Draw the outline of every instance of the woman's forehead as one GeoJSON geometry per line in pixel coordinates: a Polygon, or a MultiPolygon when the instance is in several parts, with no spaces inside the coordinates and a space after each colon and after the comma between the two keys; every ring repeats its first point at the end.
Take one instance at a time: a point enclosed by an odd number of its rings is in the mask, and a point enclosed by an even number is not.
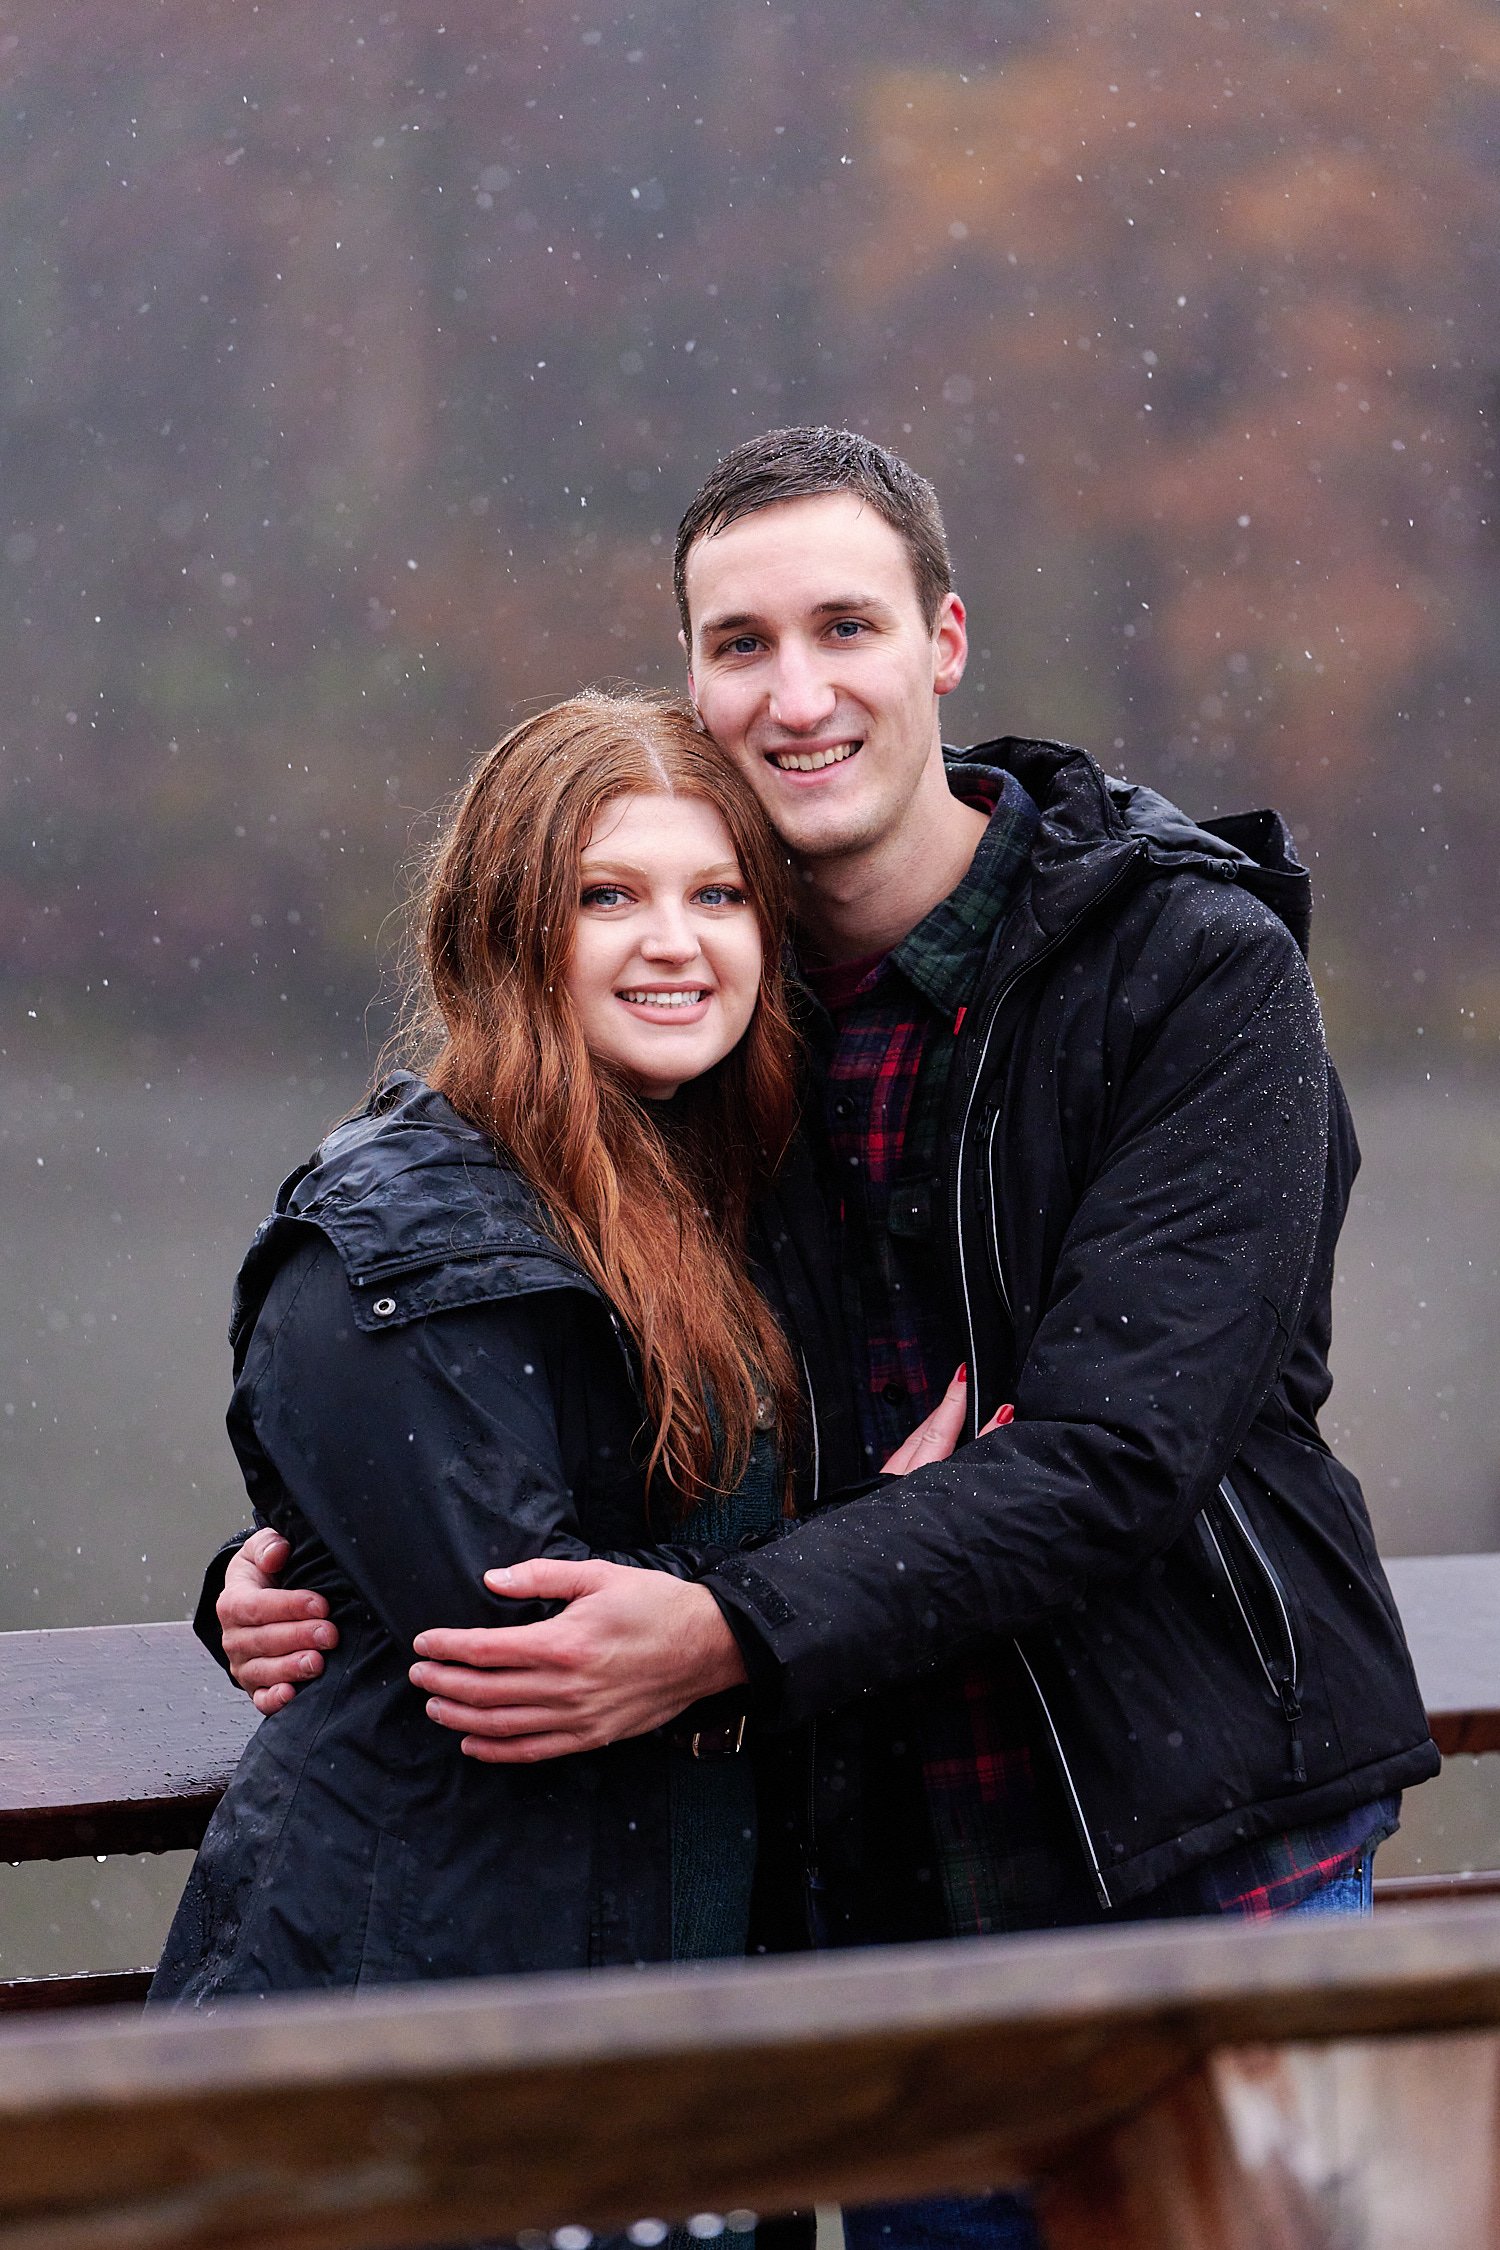
{"type": "Polygon", "coordinates": [[[685,853],[738,863],[737,849],[724,817],[715,806],[702,797],[678,793],[629,791],[611,798],[601,807],[583,844],[584,857],[622,854],[646,863],[678,859],[685,853]]]}

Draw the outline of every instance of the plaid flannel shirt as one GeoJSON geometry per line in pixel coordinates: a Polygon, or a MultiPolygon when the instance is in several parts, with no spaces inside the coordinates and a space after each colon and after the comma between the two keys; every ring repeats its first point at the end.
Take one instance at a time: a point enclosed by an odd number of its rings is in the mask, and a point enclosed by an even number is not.
{"type": "MultiPolygon", "coordinates": [[[[965,1350],[941,1258],[941,1123],[956,1037],[993,936],[1019,890],[1039,815],[1013,775],[969,765],[949,772],[954,789],[989,818],[966,878],[889,953],[803,974],[832,1025],[821,1079],[827,1137],[842,1183],[837,1213],[839,1262],[850,1332],[864,1348],[856,1357],[861,1437],[874,1470],[939,1400],[965,1350]]],[[[1354,1865],[1397,1825],[1398,1800],[1383,1800],[1320,1826],[1237,1846],[1113,1916],[1098,1905],[1051,1758],[1036,1740],[1036,1709],[1009,1643],[982,1669],[926,1681],[912,1691],[920,1713],[923,1787],[952,1935],[975,1934],[1163,1914],[1263,1916],[1290,1908],[1354,1865]]],[[[1002,1402],[980,1401],[986,1415],[1002,1402]]]]}

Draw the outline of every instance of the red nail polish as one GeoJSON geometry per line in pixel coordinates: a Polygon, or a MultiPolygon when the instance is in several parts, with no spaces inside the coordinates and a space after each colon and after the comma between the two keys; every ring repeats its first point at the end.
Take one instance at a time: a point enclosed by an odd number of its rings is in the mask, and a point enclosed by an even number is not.
{"type": "Polygon", "coordinates": [[[954,1380],[961,1383],[967,1383],[967,1364],[963,1363],[957,1371],[954,1380]]]}
{"type": "Polygon", "coordinates": [[[1012,1404],[1006,1403],[1000,1408],[995,1417],[995,1427],[1003,1427],[1015,1422],[1015,1410],[1012,1404]]]}

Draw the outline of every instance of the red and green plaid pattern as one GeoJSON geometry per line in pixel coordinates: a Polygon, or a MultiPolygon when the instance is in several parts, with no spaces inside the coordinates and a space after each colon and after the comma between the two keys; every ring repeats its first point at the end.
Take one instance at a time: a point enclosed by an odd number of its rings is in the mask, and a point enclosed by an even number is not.
{"type": "MultiPolygon", "coordinates": [[[[833,1026],[823,1065],[823,1107],[828,1140],[840,1179],[838,1251],[851,1332],[864,1346],[858,1386],[861,1435],[875,1469],[938,1400],[965,1351],[942,1266],[940,1120],[959,1027],[994,934],[1018,892],[1039,815],[1013,776],[986,767],[949,770],[954,789],[989,815],[988,828],[965,880],[887,955],[803,973],[833,1026]]],[[[1033,1745],[1034,1702],[1014,1654],[1007,1647],[989,1667],[921,1688],[923,1775],[951,1931],[956,1935],[1086,1923],[1102,1918],[1049,1754],[1033,1745]]],[[[1396,1805],[1384,1802],[1310,1829],[1241,1846],[1153,1893],[1140,1909],[1149,1913],[1267,1915],[1289,1909],[1350,1867],[1396,1825],[1396,1805]]]]}

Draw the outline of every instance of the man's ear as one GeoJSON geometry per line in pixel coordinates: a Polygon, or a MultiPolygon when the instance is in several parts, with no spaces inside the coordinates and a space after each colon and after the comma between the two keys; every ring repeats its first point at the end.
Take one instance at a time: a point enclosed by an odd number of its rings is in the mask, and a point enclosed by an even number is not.
{"type": "Polygon", "coordinates": [[[961,682],[966,667],[968,650],[965,609],[960,597],[950,591],[944,598],[933,628],[934,663],[934,692],[940,697],[952,692],[961,682]]]}

